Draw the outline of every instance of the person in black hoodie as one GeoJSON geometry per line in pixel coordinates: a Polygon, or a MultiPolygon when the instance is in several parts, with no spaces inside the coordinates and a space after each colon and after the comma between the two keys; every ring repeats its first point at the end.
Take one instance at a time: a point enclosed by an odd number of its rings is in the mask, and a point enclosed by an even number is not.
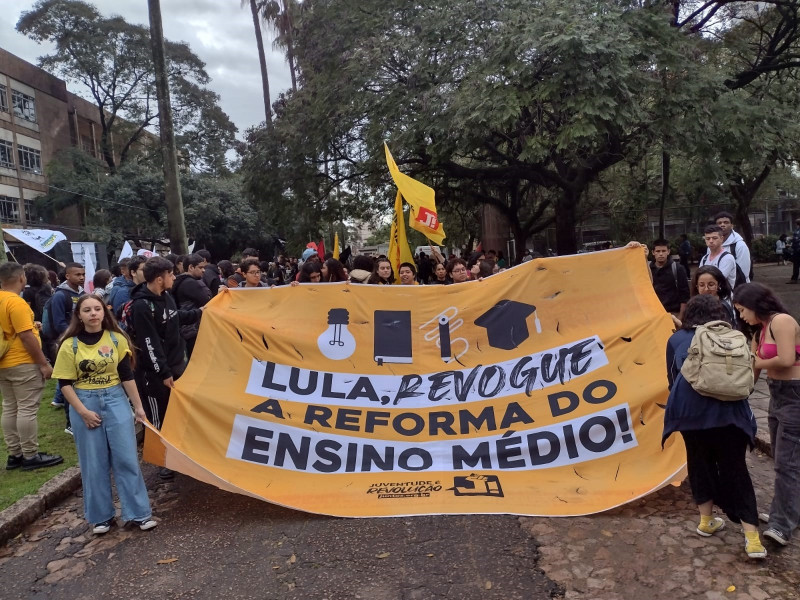
{"type": "Polygon", "coordinates": [[[211,255],[209,251],[204,249],[202,249],[195,252],[206,259],[207,263],[205,267],[202,279],[210,290],[213,296],[217,295],[221,282],[220,275],[220,271],[217,265],[211,262],[211,255]]]}
{"type": "MultiPolygon", "coordinates": [[[[186,367],[185,344],[181,334],[181,325],[191,324],[199,321],[203,308],[188,310],[179,310],[170,292],[175,279],[172,263],[161,257],[152,257],[142,266],[145,280],[132,290],[131,318],[137,355],[136,379],[147,418],[157,429],[161,429],[174,381],[182,375],[186,367]]],[[[159,475],[164,479],[172,478],[172,472],[163,468],[159,475]]]]}
{"type": "MultiPolygon", "coordinates": [[[[208,303],[213,295],[202,278],[207,264],[206,258],[198,254],[192,254],[184,257],[182,265],[183,272],[176,277],[171,292],[179,308],[183,310],[198,309],[208,303]]],[[[198,322],[181,326],[181,334],[186,344],[187,357],[191,358],[198,332],[198,322]]]]}

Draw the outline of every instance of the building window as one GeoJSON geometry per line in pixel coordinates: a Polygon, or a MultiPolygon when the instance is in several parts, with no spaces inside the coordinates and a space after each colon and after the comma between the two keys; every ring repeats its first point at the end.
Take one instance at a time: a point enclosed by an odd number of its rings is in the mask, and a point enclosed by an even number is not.
{"type": "Polygon", "coordinates": [[[15,116],[19,117],[28,121],[35,123],[36,121],[35,102],[34,98],[12,88],[12,102],[15,116]]]}
{"type": "Polygon", "coordinates": [[[9,141],[0,139],[0,167],[3,167],[11,169],[15,168],[13,157],[13,144],[9,141]]]}
{"type": "Polygon", "coordinates": [[[40,151],[26,146],[18,145],[18,152],[19,164],[22,171],[37,174],[42,174],[41,161],[41,155],[40,151]]]}
{"type": "Polygon", "coordinates": [[[7,90],[6,85],[0,84],[0,111],[5,112],[9,112],[8,103],[7,90]]]}
{"type": "Polygon", "coordinates": [[[32,199],[23,199],[24,211],[24,221],[27,223],[32,223],[35,221],[36,211],[36,201],[32,199]]]}
{"type": "Polygon", "coordinates": [[[16,198],[0,195],[0,219],[4,222],[11,222],[15,223],[20,221],[19,206],[19,200],[16,198]]]}
{"type": "Polygon", "coordinates": [[[85,136],[81,136],[80,143],[81,141],[81,149],[86,152],[92,156],[95,156],[95,150],[93,142],[91,137],[85,136]]]}

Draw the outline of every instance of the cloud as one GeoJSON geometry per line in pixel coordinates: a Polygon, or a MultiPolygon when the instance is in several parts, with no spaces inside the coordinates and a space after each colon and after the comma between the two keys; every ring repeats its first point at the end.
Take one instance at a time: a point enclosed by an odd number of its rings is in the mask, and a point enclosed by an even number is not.
{"type": "MultiPolygon", "coordinates": [[[[208,87],[220,95],[222,108],[227,112],[241,133],[264,120],[264,112],[259,62],[250,10],[247,6],[241,8],[239,0],[169,0],[161,3],[163,28],[167,38],[174,41],[185,41],[204,62],[211,80],[208,87]]],[[[31,7],[31,0],[3,0],[4,11],[0,16],[0,31],[5,31],[0,47],[34,64],[37,58],[52,51],[51,47],[39,45],[14,30],[20,14],[31,7]]],[[[130,22],[149,25],[147,3],[143,0],[94,0],[93,4],[105,15],[118,14],[130,22]]],[[[282,52],[272,50],[270,41],[265,39],[272,100],[290,87],[289,71],[282,52]]],[[[71,85],[70,89],[76,94],[82,91],[71,85]]]]}

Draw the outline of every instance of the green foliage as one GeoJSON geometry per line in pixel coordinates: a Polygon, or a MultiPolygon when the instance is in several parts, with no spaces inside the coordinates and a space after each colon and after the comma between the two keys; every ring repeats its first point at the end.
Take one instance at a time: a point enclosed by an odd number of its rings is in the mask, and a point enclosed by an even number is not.
{"type": "MultiPolygon", "coordinates": [[[[61,455],[65,460],[62,464],[47,468],[30,471],[24,471],[17,469],[10,471],[0,470],[0,510],[5,509],[18,500],[27,495],[37,493],[43,484],[65,470],[76,465],[78,461],[74,438],[64,432],[65,422],[64,409],[54,409],[50,404],[54,394],[55,386],[55,380],[50,380],[46,384],[42,400],[38,412],[38,438],[41,450],[51,454],[61,455]]],[[[0,455],[0,459],[5,463],[7,454],[0,455]]]]}
{"type": "Polygon", "coordinates": [[[423,4],[408,2],[377,3],[365,11],[359,0],[306,0],[295,17],[294,47],[303,86],[277,101],[274,132],[252,132],[242,163],[248,193],[259,202],[264,218],[273,219],[280,231],[301,240],[333,214],[346,217],[388,214],[394,197],[381,146],[387,140],[401,169],[435,188],[438,205],[452,245],[466,244],[477,230],[477,218],[454,229],[448,224],[460,214],[476,215],[481,206],[491,205],[504,216],[519,246],[555,222],[559,253],[575,252],[577,216],[591,208],[610,215],[613,235],[624,239],[644,225],[647,212],[661,203],[661,158],[671,157],[673,177],[665,182],[665,205],[690,205],[688,222],[704,220],[714,204],[735,202],[739,219],[776,162],[787,164],[795,155],[797,90],[795,76],[800,2],[766,2],[746,20],[738,13],[739,3],[654,3],[536,0],[436,0],[423,4]],[[586,191],[594,184],[611,193],[586,201],[586,191]]]}
{"type": "Polygon", "coordinates": [[[520,244],[556,219],[562,251],[575,250],[574,219],[580,198],[587,185],[606,169],[622,160],[631,149],[646,146],[666,124],[670,111],[692,114],[697,103],[676,92],[666,95],[656,67],[674,69],[681,81],[695,72],[694,43],[671,26],[667,15],[655,9],[632,10],[583,0],[565,5],[554,0],[524,1],[439,0],[423,5],[404,2],[379,4],[364,12],[357,0],[322,0],[306,2],[299,18],[296,50],[304,86],[278,103],[274,142],[267,133],[254,141],[256,155],[265,157],[268,146],[293,157],[264,171],[262,162],[246,157],[243,163],[250,192],[264,199],[273,213],[288,189],[294,197],[305,184],[318,199],[327,194],[326,179],[346,182],[353,196],[379,213],[389,208],[393,198],[381,147],[388,140],[402,169],[437,189],[440,208],[494,206],[504,215],[520,244]],[[287,182],[269,194],[262,193],[265,179],[275,181],[276,171],[289,165],[302,182],[287,182]]]}
{"type": "MultiPolygon", "coordinates": [[[[49,221],[60,210],[71,205],[77,206],[84,218],[86,240],[108,243],[109,253],[120,248],[125,239],[148,241],[162,240],[168,238],[163,172],[153,166],[131,160],[122,165],[112,174],[105,174],[105,165],[74,147],[58,155],[46,168],[52,191],[37,200],[37,212],[49,221]]],[[[198,248],[208,247],[215,256],[225,257],[248,245],[272,249],[275,240],[260,221],[257,210],[244,196],[240,176],[215,177],[197,172],[182,172],[181,181],[186,227],[189,238],[198,241],[198,248]]]]}
{"type": "Polygon", "coordinates": [[[767,235],[754,239],[751,245],[751,257],[756,262],[772,262],[776,261],[776,243],[779,236],[775,235],[767,235]]]}

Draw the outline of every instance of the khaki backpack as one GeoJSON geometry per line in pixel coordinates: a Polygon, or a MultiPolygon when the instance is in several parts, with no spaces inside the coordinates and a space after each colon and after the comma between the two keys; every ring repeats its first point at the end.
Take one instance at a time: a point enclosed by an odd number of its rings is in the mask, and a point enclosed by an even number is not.
{"type": "Polygon", "coordinates": [[[725,401],[737,401],[747,398],[754,389],[754,382],[751,353],[748,342],[744,334],[734,329],[725,321],[712,321],[696,328],[694,336],[688,351],[688,355],[681,369],[681,374],[699,394],[725,401]]]}

